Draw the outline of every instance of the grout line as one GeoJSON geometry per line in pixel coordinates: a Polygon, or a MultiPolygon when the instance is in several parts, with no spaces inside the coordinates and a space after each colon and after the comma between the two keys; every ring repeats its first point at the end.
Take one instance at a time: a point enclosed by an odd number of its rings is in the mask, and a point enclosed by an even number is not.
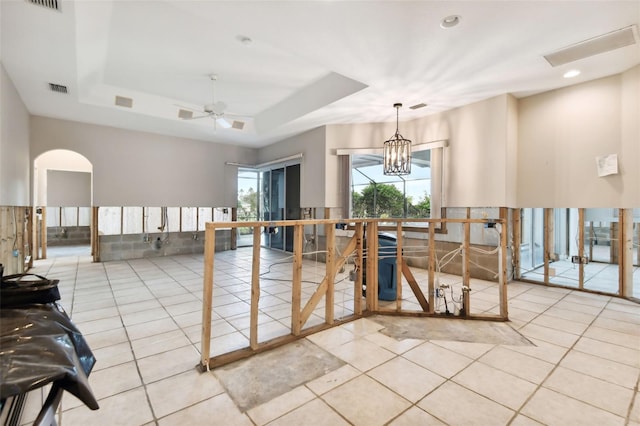
{"type": "MultiPolygon", "coordinates": [[[[520,412],[531,400],[538,392],[543,385],[560,366],[561,363],[574,348],[579,341],[584,337],[584,333],[589,329],[608,305],[609,301],[600,310],[600,311],[587,326],[572,345],[566,350],[564,354],[555,364],[551,370],[536,387],[536,388],[516,411],[514,415],[507,424],[510,425],[516,419],[520,412]]],[[[602,408],[593,405],[585,401],[580,400],[571,396],[557,392],[567,397],[606,412],[616,415],[616,414],[602,408]]],[[[564,296],[546,310],[532,319],[528,324],[561,301],[565,299],[568,295],[573,295],[574,291],[572,290],[564,295],[564,296]]]]}

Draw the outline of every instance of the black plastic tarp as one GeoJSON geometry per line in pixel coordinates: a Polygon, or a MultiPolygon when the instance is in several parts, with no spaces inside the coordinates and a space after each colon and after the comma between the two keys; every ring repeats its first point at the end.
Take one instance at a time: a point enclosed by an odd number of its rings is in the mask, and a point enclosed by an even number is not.
{"type": "Polygon", "coordinates": [[[0,308],[0,399],[16,395],[53,383],[76,396],[90,408],[95,410],[99,408],[88,382],[88,377],[95,363],[95,359],[83,336],[59,305],[55,303],[23,305],[17,308],[0,308]]]}

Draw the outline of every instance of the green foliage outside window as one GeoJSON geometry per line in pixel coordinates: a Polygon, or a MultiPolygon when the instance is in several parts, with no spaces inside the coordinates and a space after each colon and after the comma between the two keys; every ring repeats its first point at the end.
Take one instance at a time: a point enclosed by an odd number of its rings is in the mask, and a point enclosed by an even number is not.
{"type": "MultiPolygon", "coordinates": [[[[356,218],[374,217],[378,218],[405,217],[405,199],[404,194],[393,185],[387,184],[379,184],[371,183],[360,192],[352,192],[352,215],[356,218]]],[[[406,205],[407,217],[429,217],[430,209],[430,197],[425,193],[423,198],[414,203],[412,197],[406,197],[406,205]]]]}

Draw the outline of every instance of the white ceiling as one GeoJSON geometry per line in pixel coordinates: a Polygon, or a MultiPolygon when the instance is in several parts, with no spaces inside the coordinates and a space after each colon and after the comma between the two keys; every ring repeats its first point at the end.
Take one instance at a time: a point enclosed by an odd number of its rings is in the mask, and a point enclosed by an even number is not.
{"type": "Polygon", "coordinates": [[[505,93],[524,96],[625,71],[640,62],[640,43],[554,68],[543,58],[544,54],[631,25],[640,25],[640,1],[293,1],[222,1],[148,0],[142,1],[58,0],[59,12],[23,0],[0,0],[1,38],[0,59],[31,114],[258,148],[323,124],[395,121],[394,102],[402,102],[401,122],[505,93]],[[216,100],[226,102],[228,112],[249,117],[243,130],[215,128],[213,119],[179,120],[177,104],[199,110],[212,101],[211,73],[217,73],[216,100]],[[458,26],[446,30],[439,26],[444,17],[455,14],[461,16],[458,26]],[[133,98],[133,109],[114,105],[115,95],[133,98]],[[49,91],[48,82],[68,86],[68,95],[49,91]],[[583,73],[574,79],[564,79],[561,74],[575,67],[583,73]],[[424,102],[429,107],[413,110],[406,107],[424,102]],[[240,38],[249,37],[253,42],[246,46],[240,38]]]}

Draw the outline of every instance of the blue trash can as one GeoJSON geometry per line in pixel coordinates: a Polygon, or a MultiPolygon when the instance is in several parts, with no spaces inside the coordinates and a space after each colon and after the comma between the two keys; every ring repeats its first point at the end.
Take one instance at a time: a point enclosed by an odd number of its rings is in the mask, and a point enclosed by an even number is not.
{"type": "Polygon", "coordinates": [[[397,255],[397,239],[394,235],[379,233],[378,238],[378,299],[386,301],[395,301],[397,289],[396,259],[397,255]]]}

